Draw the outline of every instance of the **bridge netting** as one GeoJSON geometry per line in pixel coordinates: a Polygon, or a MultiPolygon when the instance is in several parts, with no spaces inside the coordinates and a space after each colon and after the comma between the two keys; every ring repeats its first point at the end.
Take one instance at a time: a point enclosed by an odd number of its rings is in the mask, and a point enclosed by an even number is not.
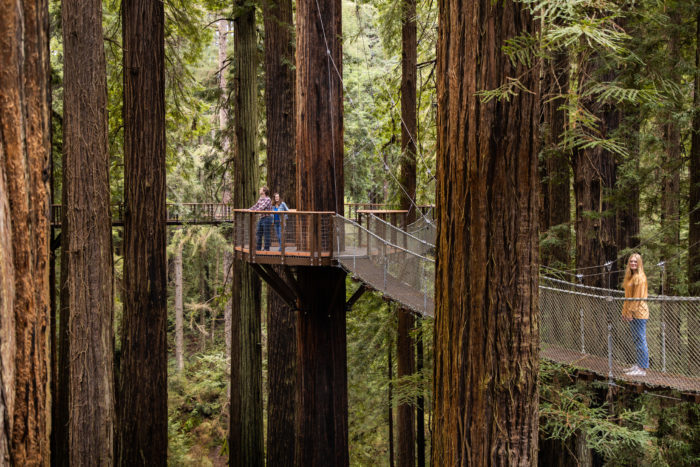
{"type": "MultiPolygon", "coordinates": [[[[621,311],[625,299],[623,290],[597,288],[572,283],[542,275],[540,279],[539,297],[540,319],[539,323],[541,355],[548,359],[586,369],[611,379],[637,380],[646,384],[700,392],[700,297],[649,296],[646,300],[650,316],[647,324],[646,335],[651,365],[646,376],[634,377],[625,374],[625,370],[636,363],[636,351],[629,323],[622,320],[621,311]]],[[[366,283],[402,305],[424,316],[434,316],[434,304],[435,245],[426,238],[434,238],[435,225],[425,218],[407,232],[370,214],[364,226],[340,216],[336,216],[336,231],[339,239],[335,255],[342,266],[366,283]]]]}

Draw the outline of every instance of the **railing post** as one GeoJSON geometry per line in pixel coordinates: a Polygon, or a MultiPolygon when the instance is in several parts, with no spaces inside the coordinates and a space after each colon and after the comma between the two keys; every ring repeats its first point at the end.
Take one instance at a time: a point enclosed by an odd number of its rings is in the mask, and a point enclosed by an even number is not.
{"type": "MultiPolygon", "coordinates": [[[[285,263],[285,249],[286,227],[286,220],[287,214],[283,215],[280,215],[281,230],[280,233],[280,246],[281,264],[284,265],[285,263]]],[[[274,228],[274,222],[273,225],[274,228]]]]}
{"type": "Polygon", "coordinates": [[[255,262],[255,252],[257,245],[257,239],[254,240],[254,212],[248,210],[249,222],[249,255],[251,262],[255,262]]]}
{"type": "MultiPolygon", "coordinates": [[[[660,302],[661,312],[661,342],[662,364],[662,372],[666,374],[666,320],[665,313],[666,309],[665,302],[660,302]]],[[[657,264],[661,269],[662,272],[661,277],[661,296],[664,297],[665,270],[665,261],[662,261],[657,264]]]]}
{"type": "MultiPolygon", "coordinates": [[[[580,300],[581,305],[579,310],[580,314],[580,326],[581,348],[581,353],[584,354],[586,353],[585,346],[585,329],[584,310],[582,304],[582,300],[580,300]]],[[[577,274],[576,277],[581,285],[582,284],[583,274],[577,274]]]]}

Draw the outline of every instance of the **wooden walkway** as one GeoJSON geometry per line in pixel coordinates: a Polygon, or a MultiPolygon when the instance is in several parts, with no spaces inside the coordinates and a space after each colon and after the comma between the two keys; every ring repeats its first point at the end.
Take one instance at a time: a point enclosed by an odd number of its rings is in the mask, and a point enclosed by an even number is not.
{"type": "MultiPolygon", "coordinates": [[[[629,376],[624,374],[624,368],[630,365],[613,361],[612,371],[614,380],[619,382],[626,383],[640,384],[652,388],[673,388],[683,392],[700,393],[700,377],[691,377],[667,373],[651,369],[647,370],[646,376],[629,376]]],[[[609,367],[607,358],[581,353],[567,349],[543,343],[540,352],[540,357],[562,364],[591,371],[603,379],[607,379],[609,375],[609,367]]]]}

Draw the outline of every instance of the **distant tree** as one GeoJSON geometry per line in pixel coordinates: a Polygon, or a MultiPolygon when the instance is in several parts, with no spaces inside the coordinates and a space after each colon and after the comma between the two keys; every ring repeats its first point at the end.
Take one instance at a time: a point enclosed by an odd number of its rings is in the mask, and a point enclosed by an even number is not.
{"type": "MultiPolygon", "coordinates": [[[[400,180],[402,186],[400,191],[401,209],[409,211],[405,223],[412,223],[416,218],[416,164],[417,112],[416,89],[417,63],[417,43],[416,0],[402,0],[402,64],[401,87],[401,146],[402,150],[400,180]]],[[[411,375],[415,372],[415,348],[411,332],[416,324],[412,311],[398,306],[397,359],[397,372],[399,378],[411,375]]],[[[415,412],[414,405],[406,401],[397,406],[397,427],[398,435],[397,464],[401,467],[415,466],[415,412]]]]}
{"type": "Polygon", "coordinates": [[[48,346],[49,312],[48,274],[49,260],[49,173],[50,147],[48,16],[47,1],[0,1],[0,29],[3,39],[0,44],[0,176],[3,194],[0,198],[0,210],[4,210],[5,221],[0,228],[0,267],[10,275],[0,278],[0,310],[2,346],[1,388],[4,408],[0,433],[0,458],[14,465],[36,465],[49,463],[49,432],[50,412],[48,393],[49,350],[48,346]],[[3,328],[14,321],[14,328],[3,328]]]}
{"type": "MultiPolygon", "coordinates": [[[[289,207],[296,207],[295,150],[295,67],[293,9],[291,0],[263,0],[265,35],[265,91],[267,138],[267,166],[268,182],[273,192],[278,192],[289,207]]],[[[268,344],[268,385],[267,436],[267,465],[294,466],[294,458],[289,454],[294,452],[295,434],[295,403],[296,313],[272,289],[268,288],[267,338],[268,344]]],[[[283,275],[283,267],[274,267],[278,274],[283,275]]]]}
{"type": "Polygon", "coordinates": [[[522,35],[534,35],[537,29],[527,7],[517,2],[463,1],[440,1],[437,59],[438,138],[437,147],[438,180],[437,197],[438,240],[437,244],[433,439],[431,447],[431,465],[529,465],[536,462],[538,427],[538,198],[538,69],[531,70],[520,61],[512,61],[501,51],[507,40],[522,35]],[[487,99],[483,93],[505,85],[511,77],[533,92],[515,91],[506,99],[487,99]]]}
{"type": "MultiPolygon", "coordinates": [[[[231,394],[229,448],[229,464],[233,466],[264,466],[262,390],[261,315],[261,297],[260,280],[249,265],[241,261],[234,261],[232,281],[231,374],[231,394]]],[[[247,208],[254,205],[258,189],[257,128],[258,123],[256,74],[257,70],[257,46],[254,2],[247,0],[236,0],[235,5],[234,30],[234,122],[235,128],[234,207],[247,208]]]]}
{"type": "Polygon", "coordinates": [[[166,253],[165,104],[164,3],[139,0],[125,0],[122,5],[124,87],[123,91],[125,220],[124,224],[124,302],[121,335],[121,359],[117,396],[116,464],[121,465],[165,465],[167,453],[167,288],[166,253]]]}
{"type": "Polygon", "coordinates": [[[114,398],[113,357],[114,353],[113,310],[112,234],[110,204],[106,69],[102,25],[102,2],[98,0],[81,0],[62,3],[62,22],[64,61],[63,150],[62,215],[61,308],[65,310],[60,326],[65,335],[61,352],[65,354],[61,401],[67,402],[67,411],[58,412],[68,418],[58,420],[54,427],[67,432],[63,439],[67,441],[65,454],[61,460],[65,465],[112,464],[114,449],[114,398]]]}
{"type": "MultiPolygon", "coordinates": [[[[696,37],[694,91],[693,106],[694,110],[692,122],[692,135],[690,159],[690,196],[689,203],[690,211],[688,243],[689,243],[688,271],[690,295],[700,296],[700,8],[696,16],[696,37]]],[[[691,321],[689,325],[689,355],[700,355],[700,316],[691,314],[691,321]]],[[[700,363],[694,361],[693,368],[696,373],[700,371],[700,363]]]]}

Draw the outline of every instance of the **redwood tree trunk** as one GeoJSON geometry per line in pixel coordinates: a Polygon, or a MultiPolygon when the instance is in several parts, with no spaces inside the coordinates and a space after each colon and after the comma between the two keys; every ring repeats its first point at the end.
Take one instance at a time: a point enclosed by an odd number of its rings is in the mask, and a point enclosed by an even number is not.
{"type": "MultiPolygon", "coordinates": [[[[403,187],[400,191],[401,197],[401,209],[409,211],[404,225],[412,223],[416,218],[416,169],[417,107],[416,96],[417,50],[416,0],[403,0],[402,19],[402,70],[401,93],[401,140],[402,152],[400,182],[403,187]]],[[[405,402],[397,406],[397,429],[398,435],[397,464],[401,467],[409,467],[415,465],[415,413],[413,404],[405,402]]],[[[410,334],[414,326],[414,318],[410,310],[399,307],[397,311],[398,317],[397,340],[397,372],[399,378],[409,376],[415,372],[414,344],[410,334]]]]}
{"type": "Polygon", "coordinates": [[[2,332],[2,383],[4,409],[0,445],[0,458],[10,458],[13,465],[33,465],[49,463],[49,430],[50,414],[48,373],[49,369],[48,341],[49,319],[49,193],[50,147],[48,1],[44,0],[32,1],[0,0],[0,30],[3,38],[0,43],[0,173],[3,195],[0,200],[10,206],[4,213],[10,221],[0,226],[0,262],[3,272],[0,305],[2,332]],[[14,328],[3,328],[14,320],[14,328]],[[7,315],[13,309],[14,316],[7,315]],[[10,338],[8,332],[15,332],[10,338]]]}
{"type": "Polygon", "coordinates": [[[570,154],[561,147],[562,140],[567,124],[567,112],[564,107],[566,99],[564,96],[568,91],[569,60],[566,52],[560,50],[548,64],[545,73],[545,89],[543,89],[543,156],[542,168],[540,229],[549,235],[548,248],[542,247],[542,263],[557,268],[567,268],[569,261],[570,231],[570,154]]]}
{"type": "MultiPolygon", "coordinates": [[[[263,447],[262,394],[261,309],[260,281],[250,266],[240,261],[235,261],[232,281],[231,382],[230,438],[229,442],[230,466],[263,466],[265,461],[263,447]]],[[[246,208],[254,205],[258,179],[256,145],[257,114],[256,55],[255,8],[245,0],[236,0],[237,15],[234,20],[235,120],[236,142],[234,205],[239,208],[246,208]]]]}
{"type": "Polygon", "coordinates": [[[116,462],[120,465],[165,465],[167,452],[167,293],[165,136],[164,3],[140,0],[126,0],[122,3],[123,19],[124,107],[123,111],[125,144],[124,307],[121,335],[121,364],[117,405],[118,417],[116,462]]]}
{"type": "MultiPolygon", "coordinates": [[[[340,268],[320,267],[299,267],[298,278],[302,294],[298,316],[297,351],[297,435],[296,464],[305,466],[348,465],[348,430],[345,304],[345,274],[340,268]]],[[[296,135],[297,161],[297,200],[299,209],[342,212],[344,199],[342,90],[341,1],[300,0],[296,3],[297,33],[296,135]]]]}
{"type": "Polygon", "coordinates": [[[437,69],[437,154],[438,184],[437,189],[438,239],[437,243],[434,394],[435,417],[431,450],[432,465],[530,465],[536,462],[538,431],[538,245],[538,172],[537,168],[538,70],[528,70],[522,65],[514,66],[501,50],[506,40],[523,33],[534,34],[537,30],[527,8],[515,2],[441,0],[439,6],[437,69]],[[519,77],[523,85],[536,93],[521,92],[507,100],[483,102],[475,93],[501,86],[508,77],[519,77]]]}
{"type": "Polygon", "coordinates": [[[175,352],[177,369],[180,374],[184,369],[184,354],[183,323],[184,319],[183,314],[183,268],[182,245],[180,244],[176,246],[175,256],[173,261],[175,289],[174,305],[175,313],[175,352]]]}
{"type": "MultiPolygon", "coordinates": [[[[689,206],[691,211],[689,222],[689,256],[688,263],[689,289],[691,295],[700,297],[700,11],[696,17],[697,37],[696,46],[694,96],[693,102],[695,111],[692,122],[692,143],[690,157],[690,195],[689,206]]],[[[700,355],[700,316],[691,314],[689,322],[689,355],[700,355]]],[[[697,374],[700,370],[700,363],[696,362],[691,363],[693,371],[697,374]]]]}
{"type": "MultiPolygon", "coordinates": [[[[295,129],[294,98],[295,84],[292,1],[288,0],[263,1],[265,34],[265,96],[267,115],[267,165],[268,181],[273,192],[277,191],[289,207],[296,207],[296,201],[295,172],[295,129]]],[[[294,464],[295,420],[295,403],[296,313],[275,292],[268,288],[267,330],[268,334],[268,385],[267,436],[267,465],[290,466],[294,464]]],[[[283,276],[283,267],[275,267],[277,274],[283,276]]]]}
{"type": "Polygon", "coordinates": [[[113,436],[115,419],[113,365],[113,286],[108,144],[106,67],[102,27],[102,4],[100,0],[80,0],[62,3],[62,24],[64,51],[64,134],[62,246],[61,279],[65,300],[60,306],[68,309],[68,349],[68,375],[70,379],[68,401],[69,419],[59,420],[60,426],[68,428],[68,455],[65,461],[71,465],[113,465],[114,441],[113,436]]]}

